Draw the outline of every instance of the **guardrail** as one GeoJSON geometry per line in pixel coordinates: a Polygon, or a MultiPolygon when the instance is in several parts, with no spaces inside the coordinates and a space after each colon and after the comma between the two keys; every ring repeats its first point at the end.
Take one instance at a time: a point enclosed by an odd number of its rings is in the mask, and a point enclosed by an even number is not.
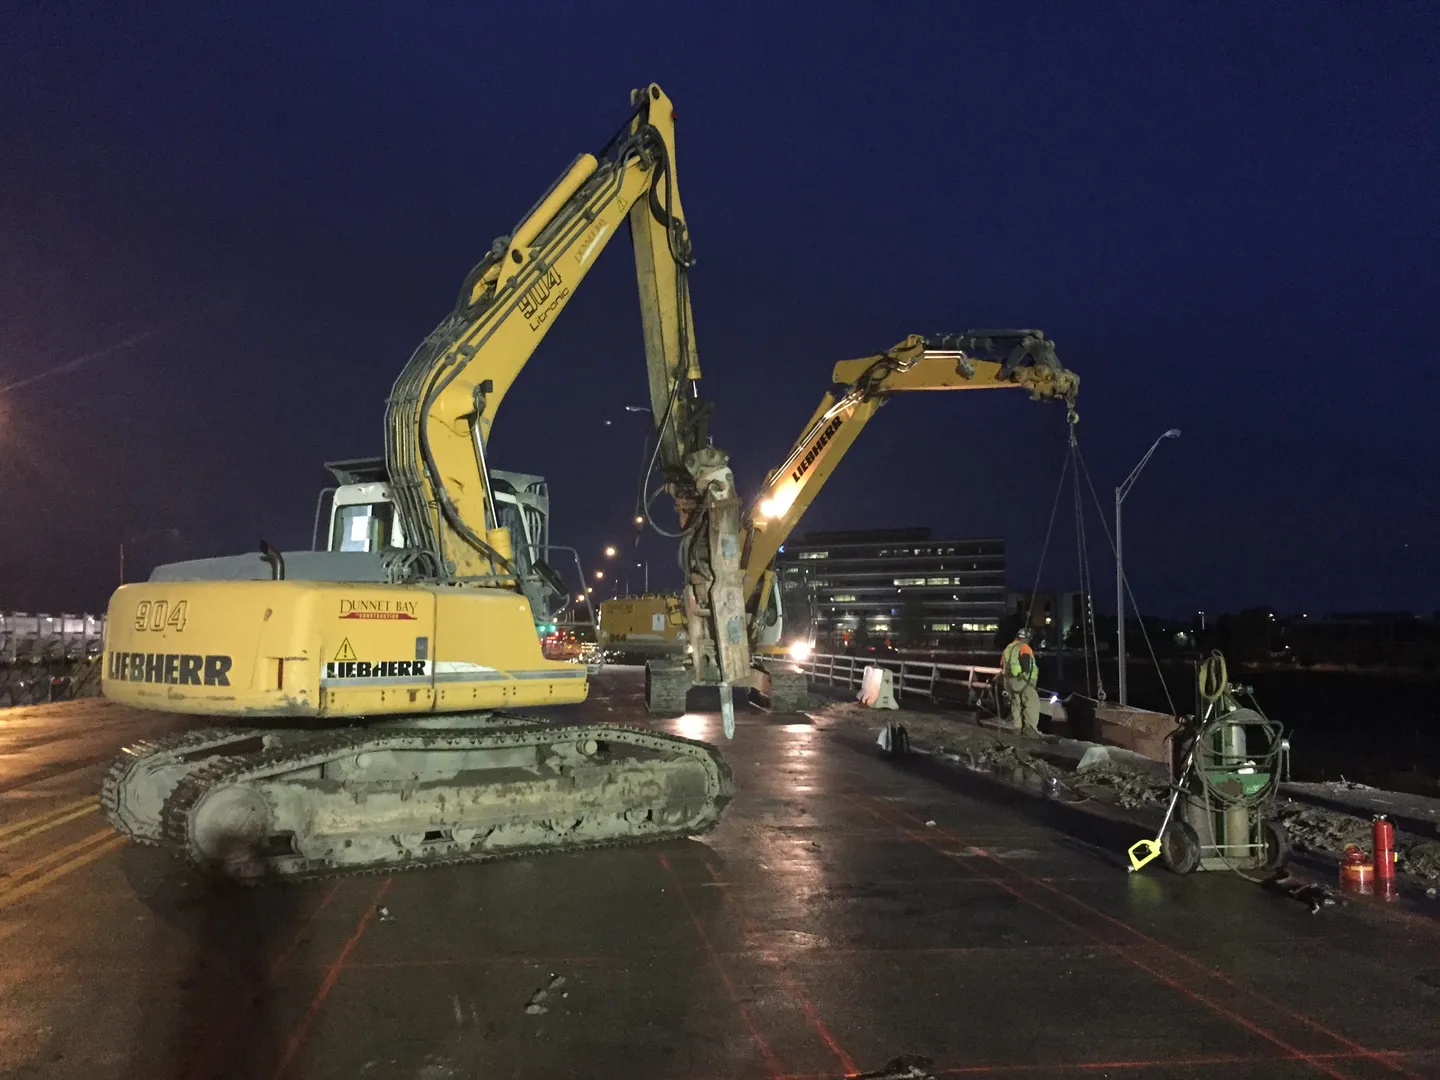
{"type": "Polygon", "coordinates": [[[39,704],[96,695],[99,688],[105,621],[103,616],[66,614],[55,615],[0,611],[0,708],[39,704]]]}
{"type": "MultiPolygon", "coordinates": [[[[873,665],[894,671],[894,689],[896,700],[903,702],[906,696],[919,697],[933,702],[948,701],[983,710],[994,715],[1000,715],[1007,707],[1001,699],[999,679],[1001,667],[914,660],[829,654],[812,654],[809,660],[798,665],[812,680],[859,690],[865,669],[873,665]]],[[[1064,715],[1057,694],[1038,687],[1042,713],[1064,715]]]]}
{"type": "Polygon", "coordinates": [[[861,685],[865,668],[872,666],[887,668],[894,672],[894,688],[897,701],[914,695],[933,701],[958,701],[972,707],[986,703],[992,711],[998,711],[999,702],[995,690],[995,678],[1002,672],[999,667],[832,654],[814,654],[800,666],[811,679],[855,689],[861,685]]]}
{"type": "Polygon", "coordinates": [[[0,613],[0,663],[35,662],[62,660],[82,660],[98,655],[103,649],[104,617],[87,614],[63,614],[57,616],[19,612],[0,613]]]}

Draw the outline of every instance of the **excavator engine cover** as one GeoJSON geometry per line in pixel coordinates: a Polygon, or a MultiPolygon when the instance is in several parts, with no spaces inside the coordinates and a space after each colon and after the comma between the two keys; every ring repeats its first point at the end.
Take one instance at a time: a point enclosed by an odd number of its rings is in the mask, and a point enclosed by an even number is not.
{"type": "Polygon", "coordinates": [[[562,704],[584,701],[588,691],[585,667],[544,659],[527,598],[509,590],[279,580],[275,581],[154,581],[120,587],[109,602],[102,692],[111,699],[140,708],[215,716],[362,717],[562,704]]]}

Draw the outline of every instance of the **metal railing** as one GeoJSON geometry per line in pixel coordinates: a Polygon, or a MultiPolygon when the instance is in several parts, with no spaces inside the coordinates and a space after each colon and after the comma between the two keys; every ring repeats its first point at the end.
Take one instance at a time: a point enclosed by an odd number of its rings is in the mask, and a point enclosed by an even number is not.
{"type": "Polygon", "coordinates": [[[18,612],[0,612],[0,663],[35,662],[58,660],[81,660],[97,655],[103,647],[104,616],[65,614],[56,616],[18,612]]]}
{"type": "Polygon", "coordinates": [[[0,612],[0,708],[60,701],[98,693],[105,620],[103,616],[67,614],[58,615],[0,612]]]}
{"type": "Polygon", "coordinates": [[[988,696],[990,709],[998,711],[998,699],[995,694],[995,683],[1001,669],[997,667],[913,660],[829,654],[814,654],[800,666],[812,680],[859,689],[866,667],[875,666],[894,671],[894,690],[897,701],[903,701],[908,695],[933,701],[956,701],[971,707],[981,705],[988,696]]]}
{"type": "MultiPolygon", "coordinates": [[[[828,654],[814,654],[805,662],[798,665],[812,680],[859,690],[865,669],[872,666],[887,668],[894,673],[894,691],[897,702],[904,702],[907,696],[935,702],[949,702],[995,715],[1003,714],[1008,707],[1001,694],[1000,667],[939,662],[909,659],[828,654]]],[[[1063,716],[1063,708],[1056,693],[1037,687],[1042,714],[1063,716]]]]}

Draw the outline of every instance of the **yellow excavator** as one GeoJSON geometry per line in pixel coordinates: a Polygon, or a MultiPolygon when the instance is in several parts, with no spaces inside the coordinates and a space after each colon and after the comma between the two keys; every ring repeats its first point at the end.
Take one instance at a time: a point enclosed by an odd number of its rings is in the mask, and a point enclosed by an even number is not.
{"type": "Polygon", "coordinates": [[[596,631],[597,645],[608,663],[642,663],[654,658],[685,655],[689,639],[683,603],[678,594],[648,593],[620,596],[599,604],[596,631]]]}
{"type": "Polygon", "coordinates": [[[588,693],[585,667],[544,659],[536,629],[536,604],[568,590],[534,543],[515,543],[486,457],[489,436],[504,394],[627,218],[633,240],[657,449],[651,465],[675,503],[684,540],[691,628],[730,713],[730,687],[750,672],[740,562],[740,508],[727,458],[708,439],[688,290],[691,247],[676,180],[673,107],[659,85],[632,92],[630,117],[597,153],[583,153],[465,279],[454,307],[409,359],[386,401],[384,471],[404,545],[363,550],[281,553],[263,543],[258,554],[159,567],[148,582],[122,586],[109,602],[103,693],[138,708],[225,718],[232,723],[127,748],[102,785],[102,806],[112,824],[137,840],[168,846],[201,866],[246,879],[304,877],[334,872],[455,862],[691,835],[715,825],[733,789],[719,751],[703,743],[621,725],[545,721],[504,710],[581,702],[588,693]]]}
{"type": "MultiPolygon", "coordinates": [[[[768,473],[759,493],[749,504],[743,518],[740,559],[748,641],[754,661],[749,688],[765,697],[774,712],[790,712],[802,707],[807,696],[806,678],[795,664],[811,640],[808,619],[796,618],[797,590],[784,590],[776,575],[774,559],[844,455],[879,408],[896,395],[917,392],[1008,388],[1028,390],[1033,399],[1063,400],[1073,424],[1080,378],[1059,364],[1053,343],[1036,330],[984,330],[934,336],[911,335],[882,354],[837,363],[832,371],[832,389],[826,393],[781,464],[768,473]]],[[[703,665],[685,662],[683,654],[690,642],[677,640],[668,648],[669,655],[647,661],[647,708],[662,715],[683,712],[691,685],[706,681],[703,665]]],[[[609,621],[615,634],[627,631],[625,599],[602,604],[601,627],[609,621]]]]}

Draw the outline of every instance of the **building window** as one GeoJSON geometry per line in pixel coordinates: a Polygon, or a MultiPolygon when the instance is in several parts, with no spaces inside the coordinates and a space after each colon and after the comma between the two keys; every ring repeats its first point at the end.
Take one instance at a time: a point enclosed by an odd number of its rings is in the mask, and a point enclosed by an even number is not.
{"type": "Polygon", "coordinates": [[[828,558],[828,551],[819,551],[817,552],[799,552],[797,558],[803,560],[812,560],[828,558]]]}
{"type": "Polygon", "coordinates": [[[844,593],[842,594],[834,594],[829,598],[833,602],[840,602],[855,601],[857,598],[855,594],[844,593]]]}
{"type": "Polygon", "coordinates": [[[951,584],[951,578],[947,576],[942,576],[940,577],[931,577],[927,579],[925,583],[932,585],[947,585],[951,584]]]}
{"type": "Polygon", "coordinates": [[[962,630],[970,632],[993,632],[998,630],[998,623],[975,623],[967,622],[962,624],[962,630]]]}
{"type": "Polygon", "coordinates": [[[897,586],[923,585],[927,583],[925,577],[909,577],[907,578],[898,578],[894,579],[893,584],[897,586]]]}
{"type": "Polygon", "coordinates": [[[930,624],[933,631],[950,631],[952,628],[952,624],[948,622],[939,622],[930,624]]]}

